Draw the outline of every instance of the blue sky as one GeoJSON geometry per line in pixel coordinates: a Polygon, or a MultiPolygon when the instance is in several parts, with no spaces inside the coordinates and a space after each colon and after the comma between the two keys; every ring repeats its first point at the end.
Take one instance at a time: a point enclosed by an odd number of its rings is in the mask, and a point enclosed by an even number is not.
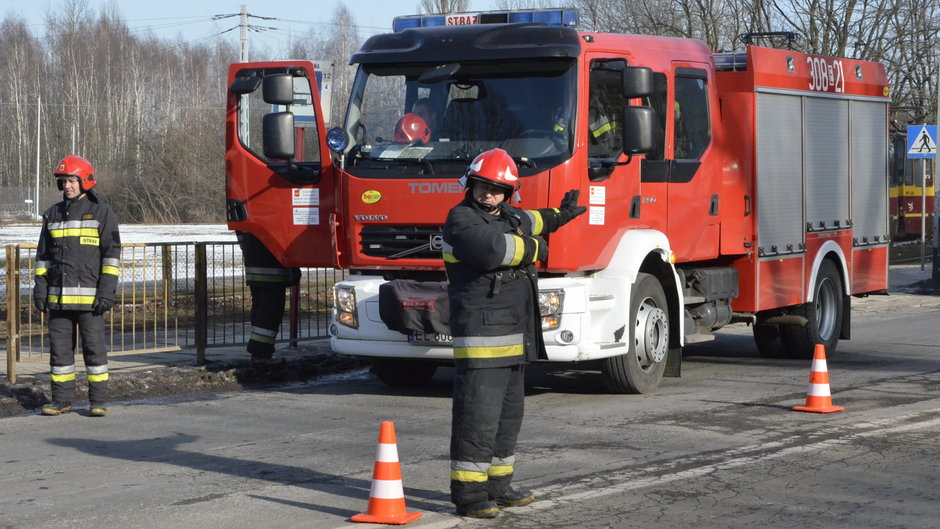
{"type": "MultiPolygon", "coordinates": [[[[213,15],[238,14],[242,4],[247,4],[252,15],[275,18],[279,20],[250,19],[250,23],[257,26],[279,28],[275,30],[251,31],[248,37],[253,50],[257,46],[264,46],[275,52],[290,40],[291,33],[304,34],[310,29],[327,28],[337,5],[344,4],[352,11],[363,38],[390,30],[393,16],[416,14],[420,13],[420,0],[279,0],[275,1],[245,0],[85,0],[90,8],[96,12],[109,3],[115,4],[132,30],[142,32],[151,31],[159,37],[173,39],[179,35],[190,41],[209,39],[237,25],[238,17],[212,20],[213,15]]],[[[45,13],[62,8],[67,0],[0,0],[0,17],[4,18],[11,12],[22,15],[38,35],[44,32],[43,24],[45,13]]],[[[470,0],[470,10],[483,10],[491,8],[492,0],[470,0]]],[[[223,34],[234,42],[238,41],[238,30],[233,30],[223,34]]]]}

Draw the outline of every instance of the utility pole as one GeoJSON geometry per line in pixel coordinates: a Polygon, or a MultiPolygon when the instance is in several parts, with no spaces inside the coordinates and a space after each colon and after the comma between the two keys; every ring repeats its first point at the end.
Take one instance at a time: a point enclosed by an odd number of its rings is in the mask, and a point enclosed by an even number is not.
{"type": "MultiPolygon", "coordinates": [[[[932,278],[935,286],[940,288],[940,171],[940,154],[933,159],[933,181],[935,192],[934,200],[932,242],[933,253],[932,258],[932,278]]],[[[940,131],[940,52],[937,53],[937,74],[935,77],[937,80],[937,104],[935,116],[935,121],[940,131]]]]}
{"type": "Polygon", "coordinates": [[[35,218],[39,220],[39,204],[40,162],[41,118],[41,92],[37,96],[37,130],[36,153],[36,184],[34,202],[35,214],[35,218]]]}
{"type": "Polygon", "coordinates": [[[241,45],[240,50],[240,62],[249,62],[249,47],[248,34],[249,28],[248,21],[249,13],[247,4],[241,5],[240,20],[240,41],[241,45]]]}

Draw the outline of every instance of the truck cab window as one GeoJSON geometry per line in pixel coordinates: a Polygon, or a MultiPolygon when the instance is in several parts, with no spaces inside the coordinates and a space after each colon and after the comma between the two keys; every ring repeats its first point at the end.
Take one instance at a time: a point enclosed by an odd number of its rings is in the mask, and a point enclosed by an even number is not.
{"type": "Polygon", "coordinates": [[[459,74],[429,78],[425,76],[429,69],[427,64],[367,64],[360,67],[350,98],[344,127],[352,140],[346,152],[346,168],[355,176],[367,178],[400,177],[404,174],[424,174],[439,178],[453,178],[465,171],[467,163],[480,153],[496,147],[502,148],[519,161],[521,176],[527,176],[561,163],[571,156],[573,139],[570,134],[576,87],[576,61],[567,60],[472,62],[459,64],[459,74]],[[412,124],[419,116],[429,131],[429,136],[411,141],[396,141],[396,124],[407,115],[412,124]]]}
{"type": "MultiPolygon", "coordinates": [[[[293,78],[293,103],[288,106],[273,105],[264,101],[262,84],[258,84],[255,90],[239,95],[239,123],[238,132],[241,143],[258,158],[270,163],[263,155],[262,136],[262,120],[267,113],[289,111],[294,114],[294,124],[296,135],[296,162],[320,162],[320,152],[315,108],[309,78],[297,76],[293,78]]],[[[240,75],[255,75],[262,76],[266,73],[282,73],[285,69],[277,68],[270,72],[265,71],[253,72],[240,72],[240,75]]]]}
{"type": "Polygon", "coordinates": [[[646,160],[663,160],[665,151],[666,111],[667,79],[664,73],[654,72],[654,93],[648,97],[644,98],[642,104],[653,109],[655,113],[654,134],[654,150],[646,155],[646,160]]]}
{"type": "Polygon", "coordinates": [[[709,109],[706,79],[697,77],[684,77],[676,76],[675,82],[674,122],[675,126],[674,138],[675,140],[674,159],[699,159],[710,142],[709,109]]]}
{"type": "Polygon", "coordinates": [[[588,119],[588,158],[603,158],[610,159],[617,158],[622,150],[622,138],[623,132],[618,117],[627,103],[620,90],[621,74],[620,70],[602,69],[593,69],[590,74],[590,85],[588,119]]]}

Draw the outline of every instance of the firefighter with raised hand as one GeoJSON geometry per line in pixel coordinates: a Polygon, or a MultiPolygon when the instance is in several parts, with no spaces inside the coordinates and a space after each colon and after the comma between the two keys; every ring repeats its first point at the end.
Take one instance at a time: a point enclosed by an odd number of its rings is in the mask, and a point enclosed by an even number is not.
{"type": "Polygon", "coordinates": [[[42,415],[59,415],[71,411],[76,391],[75,349],[76,328],[79,332],[88,382],[89,414],[98,417],[107,415],[109,370],[105,341],[105,325],[103,314],[113,307],[120,268],[121,248],[118,219],[108,204],[91,190],[96,183],[93,165],[79,155],[69,155],[61,161],[54,172],[58,188],[63,192],[63,200],[45,211],[36,256],[34,294],[34,305],[41,312],[48,312],[48,329],[50,341],[51,388],[52,402],[42,408],[42,415]]]}
{"type": "Polygon", "coordinates": [[[577,205],[579,190],[568,191],[558,208],[522,210],[510,205],[509,201],[520,188],[517,167],[510,155],[500,148],[477,155],[470,165],[462,181],[467,190],[464,200],[450,210],[444,228],[443,256],[449,283],[448,289],[456,371],[453,396],[451,446],[451,498],[459,515],[477,518],[491,518],[499,515],[499,507],[515,507],[531,503],[536,496],[530,491],[512,487],[516,443],[523,417],[524,395],[524,363],[546,356],[541,329],[535,262],[547,257],[547,246],[542,236],[552,232],[584,212],[587,208],[577,205]]]}
{"type": "Polygon", "coordinates": [[[283,358],[274,358],[276,338],[285,313],[286,289],[299,283],[301,276],[300,268],[288,268],[283,266],[253,234],[237,231],[236,235],[243,255],[246,283],[249,287],[252,300],[250,312],[251,328],[247,349],[254,367],[263,368],[276,368],[283,365],[283,358]]]}

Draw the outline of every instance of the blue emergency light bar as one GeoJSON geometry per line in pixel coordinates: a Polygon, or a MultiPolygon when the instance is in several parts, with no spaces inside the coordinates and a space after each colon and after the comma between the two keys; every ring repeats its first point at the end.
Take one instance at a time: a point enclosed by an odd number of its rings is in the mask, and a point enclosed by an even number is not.
{"type": "Polygon", "coordinates": [[[393,18],[393,31],[398,32],[409,28],[488,24],[523,23],[539,23],[553,26],[576,27],[579,21],[579,13],[577,9],[569,8],[561,8],[557,9],[540,9],[505,11],[468,12],[443,15],[438,14],[430,15],[417,15],[401,16],[393,18]]]}

